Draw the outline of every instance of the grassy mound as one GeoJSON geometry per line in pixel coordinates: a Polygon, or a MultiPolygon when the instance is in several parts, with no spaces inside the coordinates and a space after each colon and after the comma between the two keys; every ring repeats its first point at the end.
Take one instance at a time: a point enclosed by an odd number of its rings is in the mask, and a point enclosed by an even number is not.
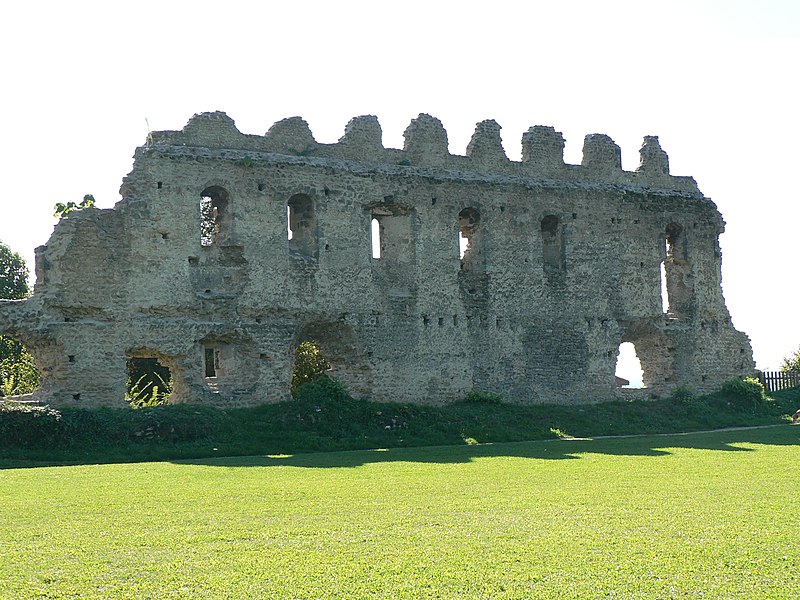
{"type": "Polygon", "coordinates": [[[697,398],[684,391],[670,398],[646,401],[617,401],[578,406],[549,405],[526,406],[504,403],[495,394],[473,393],[460,402],[444,405],[416,405],[355,400],[335,381],[324,378],[299,388],[296,400],[250,408],[224,410],[208,406],[170,405],[140,409],[61,409],[0,402],[0,467],[31,461],[35,463],[131,461],[380,448],[521,441],[573,436],[581,437],[694,431],[730,427],[774,424],[784,420],[800,406],[800,389],[782,391],[768,399],[750,386],[727,386],[719,393],[697,398]]]}

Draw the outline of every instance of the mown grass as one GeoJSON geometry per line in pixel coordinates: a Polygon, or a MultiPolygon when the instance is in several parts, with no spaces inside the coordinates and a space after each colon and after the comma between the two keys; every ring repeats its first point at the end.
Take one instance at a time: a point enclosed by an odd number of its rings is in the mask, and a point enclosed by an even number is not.
{"type": "Polygon", "coordinates": [[[140,409],[87,409],[67,408],[57,411],[40,410],[32,413],[0,411],[0,467],[66,463],[111,462],[345,450],[550,439],[559,435],[582,437],[652,433],[682,432],[780,423],[800,406],[800,388],[777,393],[767,401],[754,402],[724,392],[699,398],[684,394],[668,399],[628,402],[611,402],[574,406],[552,405],[525,406],[503,403],[487,394],[472,400],[445,405],[414,405],[370,402],[351,398],[334,382],[325,379],[302,387],[295,401],[251,408],[227,410],[205,406],[179,405],[140,409]]]}
{"type": "Polygon", "coordinates": [[[800,537],[796,520],[800,510],[796,465],[800,462],[800,427],[780,426],[714,433],[573,441],[550,441],[196,460],[180,462],[65,466],[0,470],[0,596],[4,598],[494,598],[800,598],[800,537]]]}

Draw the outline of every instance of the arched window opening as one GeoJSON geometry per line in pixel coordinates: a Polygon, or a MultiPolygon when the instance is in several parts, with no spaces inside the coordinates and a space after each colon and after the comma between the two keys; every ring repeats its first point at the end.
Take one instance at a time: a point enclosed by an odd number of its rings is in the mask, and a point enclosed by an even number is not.
{"type": "Polygon", "coordinates": [[[541,222],[542,250],[543,268],[546,273],[558,273],[565,271],[565,257],[563,227],[558,216],[552,215],[548,215],[543,218],[541,222]]]}
{"type": "Polygon", "coordinates": [[[459,231],[458,233],[459,251],[461,262],[461,268],[465,270],[477,266],[480,262],[481,247],[480,240],[481,229],[480,224],[480,214],[478,210],[474,208],[466,208],[458,214],[459,231]]]}
{"type": "Polygon", "coordinates": [[[669,300],[667,288],[667,279],[666,272],[665,261],[661,261],[660,265],[661,291],[661,295],[662,311],[665,315],[669,313],[669,300]]]}
{"type": "Polygon", "coordinates": [[[317,226],[313,200],[305,194],[296,194],[290,198],[287,204],[287,216],[288,242],[290,251],[307,257],[317,257],[317,226]]]}
{"type": "Polygon", "coordinates": [[[126,401],[132,408],[150,407],[168,403],[173,390],[172,372],[169,367],[161,362],[157,355],[138,354],[134,356],[130,356],[127,361],[127,370],[126,401]]]}
{"type": "Polygon", "coordinates": [[[201,192],[200,205],[200,239],[202,247],[209,247],[222,242],[229,232],[229,197],[224,188],[217,186],[211,186],[201,192]]]}
{"type": "Polygon", "coordinates": [[[315,381],[326,374],[325,373],[331,369],[331,363],[325,358],[316,342],[312,340],[305,340],[299,344],[295,352],[292,372],[291,393],[292,397],[296,397],[297,391],[300,386],[315,381]]]}
{"type": "Polygon", "coordinates": [[[6,336],[0,336],[0,396],[5,398],[29,394],[37,390],[40,384],[40,373],[33,356],[22,342],[6,336]]]}
{"type": "Polygon", "coordinates": [[[677,316],[685,315],[691,311],[694,299],[694,287],[692,277],[692,268],[689,260],[688,243],[684,228],[678,223],[672,222],[665,228],[664,255],[662,278],[662,296],[666,296],[666,313],[677,316]]]}
{"type": "Polygon", "coordinates": [[[619,346],[615,373],[615,379],[617,387],[625,388],[640,389],[645,387],[643,381],[644,376],[642,367],[635,348],[634,344],[630,342],[624,342],[619,346]]]}

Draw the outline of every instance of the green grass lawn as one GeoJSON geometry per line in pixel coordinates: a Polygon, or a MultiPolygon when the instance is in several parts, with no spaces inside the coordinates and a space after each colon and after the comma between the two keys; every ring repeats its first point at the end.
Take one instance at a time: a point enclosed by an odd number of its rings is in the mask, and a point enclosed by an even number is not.
{"type": "Polygon", "coordinates": [[[759,429],[681,435],[342,452],[273,457],[221,458],[169,463],[108,464],[0,470],[0,598],[770,598],[800,598],[800,427],[781,425],[759,429]]]}

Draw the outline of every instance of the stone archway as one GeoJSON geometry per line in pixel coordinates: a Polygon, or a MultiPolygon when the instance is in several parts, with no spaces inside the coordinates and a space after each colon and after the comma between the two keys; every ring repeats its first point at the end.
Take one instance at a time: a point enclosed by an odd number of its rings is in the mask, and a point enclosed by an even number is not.
{"type": "Polygon", "coordinates": [[[668,334],[654,322],[650,320],[646,320],[629,324],[624,330],[621,342],[629,342],[635,346],[636,354],[640,362],[642,374],[642,388],[651,393],[660,394],[670,391],[674,386],[676,381],[674,347],[674,343],[668,334]]]}
{"type": "Polygon", "coordinates": [[[4,398],[20,396],[31,394],[38,390],[40,386],[41,375],[39,366],[33,352],[28,348],[24,342],[8,335],[0,335],[0,398],[4,398]]]}
{"type": "Polygon", "coordinates": [[[322,354],[330,364],[330,369],[326,370],[327,375],[340,381],[351,395],[358,397],[369,397],[372,392],[372,370],[362,346],[355,331],[351,325],[341,320],[333,321],[322,320],[307,322],[297,333],[290,349],[293,362],[297,346],[306,341],[313,341],[319,348],[322,354]]]}

